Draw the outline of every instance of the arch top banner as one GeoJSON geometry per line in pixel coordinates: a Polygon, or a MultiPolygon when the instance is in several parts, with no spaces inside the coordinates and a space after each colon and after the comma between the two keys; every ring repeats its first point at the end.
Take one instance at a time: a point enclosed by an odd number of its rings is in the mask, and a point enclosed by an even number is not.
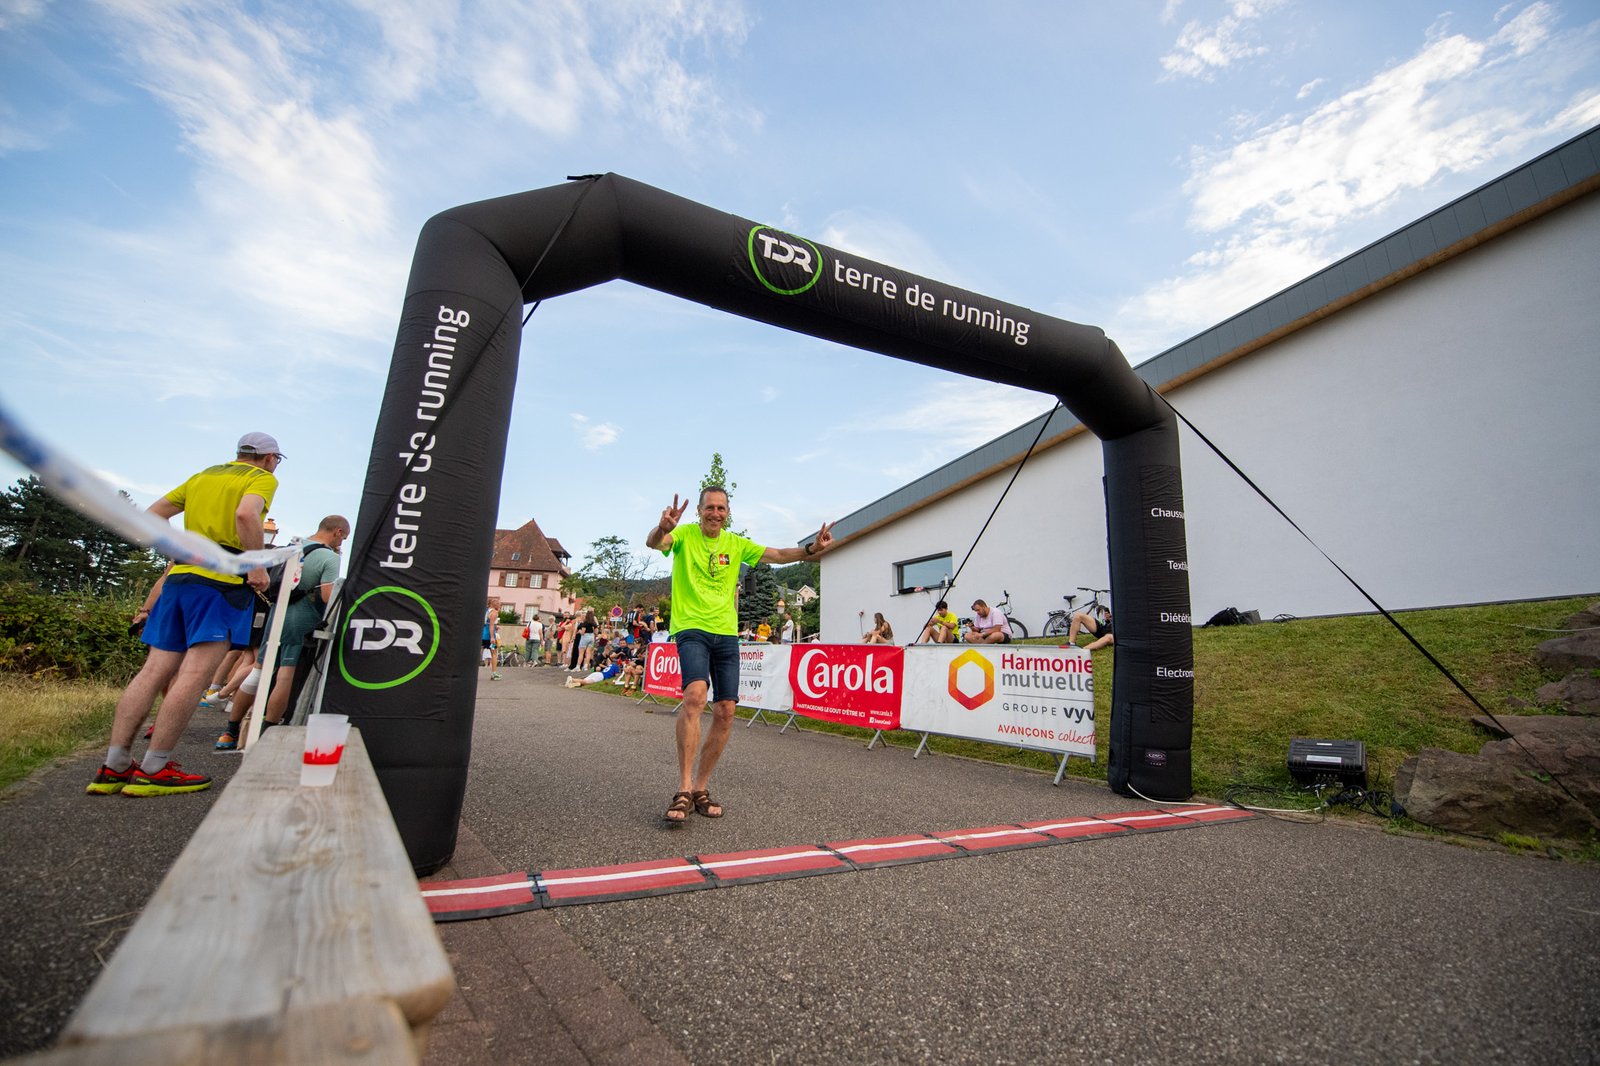
{"type": "Polygon", "coordinates": [[[1171,801],[1189,796],[1193,673],[1190,625],[1188,592],[1176,418],[1101,331],[871,261],[772,226],[728,214],[612,173],[449,209],[430,219],[419,236],[371,454],[334,653],[324,709],[350,714],[359,726],[414,867],[425,873],[444,865],[453,851],[470,753],[481,627],[520,345],[523,304],[619,279],[793,331],[957,373],[1054,395],[1102,441],[1116,642],[1108,777],[1116,790],[1171,801]]]}

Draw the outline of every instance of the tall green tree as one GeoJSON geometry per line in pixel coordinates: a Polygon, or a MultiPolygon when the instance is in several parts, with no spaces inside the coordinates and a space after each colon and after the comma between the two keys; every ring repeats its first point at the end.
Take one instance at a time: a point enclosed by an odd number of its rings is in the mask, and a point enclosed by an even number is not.
{"type": "Polygon", "coordinates": [[[589,582],[595,593],[611,604],[624,604],[628,597],[630,582],[649,576],[655,561],[648,556],[634,553],[628,540],[614,535],[600,538],[592,543],[590,554],[579,571],[589,582]]]}
{"type": "Polygon", "coordinates": [[[728,494],[730,505],[730,515],[732,498],[737,486],[729,477],[724,465],[720,452],[714,452],[708,472],[701,480],[699,488],[703,491],[707,487],[714,485],[721,486],[728,494]]]}
{"type": "MultiPolygon", "coordinates": [[[[142,554],[141,549],[81,515],[49,493],[38,478],[30,475],[0,494],[0,556],[15,563],[39,587],[51,592],[85,591],[100,596],[126,587],[124,564],[142,554]]],[[[125,491],[119,494],[131,509],[135,504],[125,491]]]]}
{"type": "Polygon", "coordinates": [[[702,492],[708,487],[719,486],[726,492],[729,508],[727,528],[743,537],[748,535],[744,529],[733,529],[733,497],[738,485],[731,480],[725,468],[720,452],[713,452],[709,471],[701,480],[699,488],[702,492]]]}

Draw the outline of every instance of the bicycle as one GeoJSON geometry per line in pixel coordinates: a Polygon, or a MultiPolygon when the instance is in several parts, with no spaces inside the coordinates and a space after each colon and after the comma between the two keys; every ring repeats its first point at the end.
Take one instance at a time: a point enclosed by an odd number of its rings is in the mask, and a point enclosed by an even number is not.
{"type": "Polygon", "coordinates": [[[501,648],[497,658],[496,668],[520,666],[523,662],[521,653],[512,648],[501,648]]]}
{"type": "MultiPolygon", "coordinates": [[[[1062,597],[1068,605],[1065,610],[1058,609],[1049,612],[1043,630],[1043,636],[1052,636],[1065,635],[1070,631],[1071,617],[1074,612],[1074,602],[1078,596],[1069,594],[1062,597]]],[[[1096,589],[1080,586],[1078,591],[1090,593],[1090,600],[1082,607],[1082,612],[1098,618],[1101,612],[1109,612],[1109,605],[1101,600],[1101,594],[1109,595],[1109,589],[1096,589]]]]}

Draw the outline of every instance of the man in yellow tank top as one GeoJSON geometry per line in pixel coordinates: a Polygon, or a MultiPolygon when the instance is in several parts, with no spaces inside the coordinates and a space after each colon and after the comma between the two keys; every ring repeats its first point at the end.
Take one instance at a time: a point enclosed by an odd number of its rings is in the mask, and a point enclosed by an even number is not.
{"type": "MultiPolygon", "coordinates": [[[[208,776],[186,773],[170,757],[216,667],[231,647],[248,647],[256,591],[267,588],[267,572],[257,567],[244,578],[185,564],[172,567],[141,636],[150,649],[145,664],[121,696],[116,709],[106,761],[87,788],[87,793],[156,796],[199,791],[212,784],[208,776]],[[136,731],[163,687],[166,692],[147,752],[140,762],[133,761],[131,751],[136,731]]],[[[260,550],[263,546],[263,521],[278,486],[274,473],[284,458],[274,437],[254,431],[239,439],[235,460],[204,469],[149,506],[149,512],[167,520],[182,513],[185,529],[233,550],[260,550]]]]}

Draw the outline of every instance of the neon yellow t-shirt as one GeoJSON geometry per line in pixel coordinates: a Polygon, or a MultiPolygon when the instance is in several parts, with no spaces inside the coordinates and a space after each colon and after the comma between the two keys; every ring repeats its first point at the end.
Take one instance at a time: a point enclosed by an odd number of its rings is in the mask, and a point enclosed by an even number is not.
{"type": "Polygon", "coordinates": [[[955,614],[948,611],[942,614],[936,612],[932,617],[932,623],[944,626],[954,633],[958,630],[959,622],[955,614]]]}
{"type": "MultiPolygon", "coordinates": [[[[226,547],[243,548],[237,531],[236,514],[240,502],[245,495],[258,495],[264,500],[263,516],[270,506],[278,484],[273,474],[249,463],[232,461],[200,471],[164,497],[182,510],[185,529],[226,547]]],[[[219,573],[195,565],[181,564],[173,568],[173,573],[192,573],[226,584],[241,584],[242,576],[219,573]]]]}
{"type": "Polygon", "coordinates": [[[662,551],[672,557],[671,626],[673,634],[689,628],[714,634],[738,635],[736,594],[741,563],[757,564],[766,548],[726,529],[714,539],[706,539],[697,522],[678,525],[671,533],[672,544],[662,551]]]}

